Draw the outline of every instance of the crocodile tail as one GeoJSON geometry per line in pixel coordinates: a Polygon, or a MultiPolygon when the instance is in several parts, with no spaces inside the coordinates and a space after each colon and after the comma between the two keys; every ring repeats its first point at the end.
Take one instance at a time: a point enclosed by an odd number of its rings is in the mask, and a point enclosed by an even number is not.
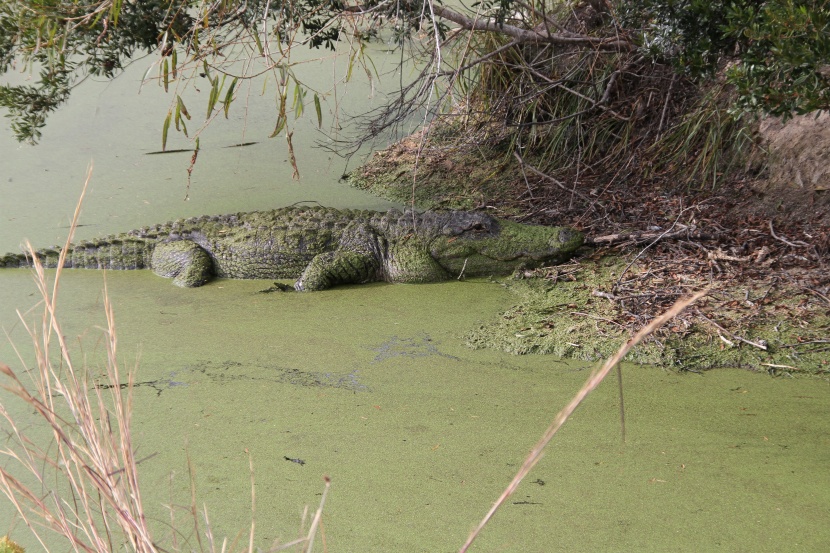
{"type": "Polygon", "coordinates": [[[8,253],[0,257],[0,268],[12,268],[27,267],[31,266],[31,259],[24,254],[14,253],[8,253]]]}
{"type": "MultiPolygon", "coordinates": [[[[140,269],[149,267],[149,261],[151,257],[155,241],[131,237],[123,239],[98,240],[70,245],[65,257],[63,267],[70,268],[105,269],[119,270],[140,269]]],[[[0,268],[32,267],[32,254],[20,254],[10,253],[0,257],[0,268]]],[[[62,248],[54,247],[35,251],[34,254],[45,268],[57,268],[60,258],[62,248]]]]}

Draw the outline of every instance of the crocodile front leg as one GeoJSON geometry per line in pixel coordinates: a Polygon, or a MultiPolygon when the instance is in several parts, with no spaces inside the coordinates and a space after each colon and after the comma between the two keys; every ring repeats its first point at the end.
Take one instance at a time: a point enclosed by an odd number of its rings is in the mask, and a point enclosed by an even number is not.
{"type": "Polygon", "coordinates": [[[379,262],[376,256],[367,253],[345,250],[321,253],[314,257],[294,286],[297,291],[317,291],[326,289],[339,284],[358,284],[378,280],[379,262]]]}
{"type": "Polygon", "coordinates": [[[295,284],[295,289],[299,291],[314,291],[323,290],[339,284],[357,284],[381,280],[381,262],[383,249],[382,240],[369,225],[361,221],[356,221],[345,228],[340,239],[339,247],[333,251],[318,254],[311,261],[295,284]]]}
{"type": "Polygon", "coordinates": [[[169,242],[163,242],[156,245],[151,258],[151,267],[154,273],[160,276],[173,279],[174,284],[181,287],[198,287],[208,282],[214,273],[213,262],[209,254],[197,244],[189,240],[176,240],[169,242]]]}

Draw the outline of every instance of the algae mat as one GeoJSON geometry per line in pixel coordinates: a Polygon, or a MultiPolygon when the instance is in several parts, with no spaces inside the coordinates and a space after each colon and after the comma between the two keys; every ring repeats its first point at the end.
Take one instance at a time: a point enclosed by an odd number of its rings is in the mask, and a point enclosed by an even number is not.
{"type": "MultiPolygon", "coordinates": [[[[323,519],[327,551],[455,551],[517,470],[523,458],[556,413],[587,377],[590,366],[543,356],[517,356],[463,347],[463,336],[473,327],[496,316],[512,300],[500,285],[485,281],[428,285],[376,285],[347,287],[317,294],[259,294],[270,282],[219,281],[197,290],[182,290],[148,272],[109,272],[107,279],[119,329],[120,355],[127,366],[139,362],[134,428],[140,457],[156,454],[140,465],[145,504],[163,542],[169,519],[165,504],[188,505],[187,451],[194,462],[199,507],[207,506],[214,534],[233,536],[250,526],[250,484],[246,448],[252,454],[256,472],[258,545],[295,538],[303,505],[316,506],[326,474],[334,481],[323,519]]],[[[830,540],[830,476],[824,468],[830,460],[830,389],[819,379],[777,379],[742,371],[713,371],[701,375],[677,374],[653,367],[626,366],[627,445],[620,444],[615,384],[606,382],[552,441],[551,449],[475,544],[474,551],[818,551],[830,540]]],[[[68,271],[60,301],[68,334],[81,334],[92,371],[99,362],[102,276],[95,271],[68,271]]],[[[18,344],[25,340],[12,309],[34,303],[27,270],[0,272],[0,322],[18,344]]],[[[11,364],[16,360],[4,343],[0,359],[11,364]]],[[[176,517],[185,535],[189,532],[182,512],[176,517]]],[[[26,543],[21,524],[12,536],[26,543]]]]}

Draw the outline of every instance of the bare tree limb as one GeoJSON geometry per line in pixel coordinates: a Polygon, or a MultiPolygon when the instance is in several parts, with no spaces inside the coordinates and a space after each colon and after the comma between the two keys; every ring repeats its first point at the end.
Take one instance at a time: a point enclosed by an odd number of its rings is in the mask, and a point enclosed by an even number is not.
{"type": "Polygon", "coordinates": [[[476,31],[485,31],[502,33],[512,37],[519,42],[543,42],[592,47],[600,50],[621,51],[629,51],[634,49],[634,45],[627,40],[617,37],[606,38],[600,37],[593,37],[569,32],[565,33],[551,33],[542,25],[531,30],[497,22],[491,19],[474,19],[442,6],[435,5],[434,10],[435,15],[458,24],[467,30],[476,31]]]}

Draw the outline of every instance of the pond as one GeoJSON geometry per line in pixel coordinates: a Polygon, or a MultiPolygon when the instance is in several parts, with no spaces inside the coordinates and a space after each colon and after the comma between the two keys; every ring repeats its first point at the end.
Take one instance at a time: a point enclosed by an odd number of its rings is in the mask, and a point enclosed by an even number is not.
{"type": "MultiPolygon", "coordinates": [[[[588,376],[591,366],[543,356],[517,356],[465,347],[464,334],[509,306],[510,296],[499,281],[484,280],[426,285],[371,285],[343,287],[320,293],[260,293],[270,281],[215,281],[202,288],[183,290],[147,271],[108,272],[105,279],[115,312],[123,365],[138,366],[133,430],[140,458],[153,456],[140,465],[145,506],[163,537],[170,519],[164,504],[189,504],[188,455],[194,463],[198,501],[208,509],[214,535],[233,537],[250,526],[250,478],[246,450],[252,454],[256,476],[257,546],[296,537],[303,506],[317,506],[326,474],[333,480],[323,519],[327,551],[456,551],[521,465],[522,460],[555,415],[588,376]]],[[[830,473],[830,391],[825,380],[784,380],[737,370],[682,375],[657,367],[625,366],[627,443],[621,444],[616,386],[606,382],[561,430],[546,455],[477,541],[473,551],[818,551],[830,540],[830,473]]],[[[292,181],[284,140],[267,138],[272,123],[255,114],[273,103],[251,93],[252,117],[214,126],[207,130],[189,191],[185,186],[190,154],[146,155],[160,149],[160,129],[169,99],[151,85],[134,96],[146,67],[136,66],[112,83],[86,82],[68,106],[50,119],[40,147],[18,146],[6,131],[0,135],[0,252],[16,250],[23,237],[42,247],[62,242],[90,160],[96,163],[77,238],[88,238],[181,217],[279,207],[303,200],[339,207],[386,209],[390,204],[338,183],[346,163],[309,145],[320,137],[308,121],[294,134],[302,179],[292,181]],[[253,146],[226,148],[250,140],[253,146]]],[[[93,372],[101,367],[104,275],[96,270],[64,273],[59,307],[67,336],[79,336],[76,354],[85,355],[93,372]]],[[[19,347],[28,340],[15,312],[35,305],[35,288],[28,270],[0,270],[0,324],[19,347]]],[[[0,343],[0,361],[20,367],[10,344],[0,343]]],[[[6,500],[0,509],[0,534],[13,522],[6,500]]],[[[37,551],[19,522],[11,537],[37,551]]]]}

